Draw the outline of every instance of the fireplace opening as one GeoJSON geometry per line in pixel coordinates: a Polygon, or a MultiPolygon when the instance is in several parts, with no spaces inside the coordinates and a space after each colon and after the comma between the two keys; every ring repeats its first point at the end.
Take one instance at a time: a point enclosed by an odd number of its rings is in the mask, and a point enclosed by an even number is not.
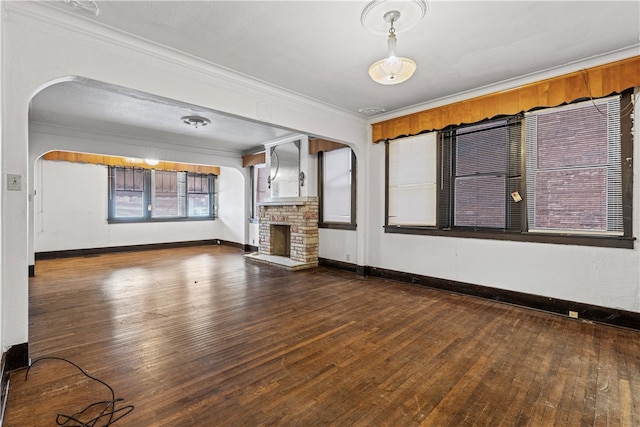
{"type": "Polygon", "coordinates": [[[269,227],[271,228],[270,232],[272,245],[272,255],[283,256],[289,258],[290,256],[290,225],[273,225],[273,224],[269,227]]]}

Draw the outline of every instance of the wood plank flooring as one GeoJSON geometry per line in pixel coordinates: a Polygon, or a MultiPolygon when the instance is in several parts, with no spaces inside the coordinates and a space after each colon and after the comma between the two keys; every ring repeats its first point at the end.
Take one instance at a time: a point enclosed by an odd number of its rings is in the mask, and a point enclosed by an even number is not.
{"type": "MultiPolygon", "coordinates": [[[[198,247],[38,261],[35,278],[30,279],[30,354],[33,360],[45,356],[65,357],[114,388],[120,406],[135,405],[134,411],[112,425],[145,427],[220,426],[640,426],[640,332],[584,322],[517,307],[386,280],[360,277],[346,272],[321,268],[293,273],[270,266],[246,263],[239,250],[221,246],[198,247]]],[[[4,426],[55,426],[57,413],[72,414],[92,402],[109,398],[106,388],[87,379],[74,368],[60,361],[44,360],[33,366],[26,381],[24,371],[12,374],[4,426]]]]}

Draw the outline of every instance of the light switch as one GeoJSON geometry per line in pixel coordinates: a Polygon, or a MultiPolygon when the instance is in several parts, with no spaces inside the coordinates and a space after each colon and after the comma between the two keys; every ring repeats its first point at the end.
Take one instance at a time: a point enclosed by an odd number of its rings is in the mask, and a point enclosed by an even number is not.
{"type": "Polygon", "coordinates": [[[7,174],[7,190],[16,191],[22,191],[21,175],[13,174],[7,174]]]}

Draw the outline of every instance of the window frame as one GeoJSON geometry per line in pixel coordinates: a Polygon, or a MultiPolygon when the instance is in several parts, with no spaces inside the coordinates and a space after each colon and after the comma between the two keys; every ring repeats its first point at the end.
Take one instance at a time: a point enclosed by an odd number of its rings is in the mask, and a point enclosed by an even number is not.
{"type": "MultiPolygon", "coordinates": [[[[620,93],[621,166],[623,217],[623,235],[560,233],[541,233],[528,230],[526,214],[526,204],[523,206],[521,216],[522,231],[495,229],[481,229],[452,227],[441,220],[441,207],[442,201],[439,196],[437,201],[438,217],[436,226],[400,226],[388,224],[389,182],[389,140],[385,145],[385,210],[384,229],[385,233],[425,235],[512,241],[601,247],[634,249],[634,239],[632,225],[633,187],[633,162],[625,159],[633,159],[633,136],[632,132],[634,117],[633,89],[620,93]]],[[[526,203],[526,145],[523,133],[521,148],[521,176],[522,200],[526,203]]],[[[438,162],[436,167],[441,170],[441,144],[438,144],[438,162]]],[[[441,186],[440,170],[438,176],[438,188],[441,186]]],[[[580,99],[570,104],[585,101],[585,99],[580,99]]],[[[524,133],[524,124],[521,131],[524,133]]]]}
{"type": "MultiPolygon", "coordinates": [[[[438,193],[438,219],[437,223],[439,227],[455,230],[464,230],[494,232],[511,231],[521,231],[525,226],[524,209],[520,203],[511,203],[511,196],[512,190],[524,193],[525,185],[523,149],[523,121],[521,115],[495,118],[478,123],[451,127],[439,133],[438,158],[437,162],[439,195],[438,193]],[[477,225],[455,225],[457,208],[456,184],[458,179],[465,180],[468,175],[458,175],[459,146],[458,137],[503,129],[506,133],[505,160],[505,170],[496,173],[498,177],[502,176],[504,180],[504,187],[502,195],[504,206],[503,217],[504,227],[496,227],[477,225]],[[445,143],[449,145],[446,159],[450,162],[450,166],[443,166],[445,157],[444,150],[445,143]],[[518,185],[514,187],[509,186],[513,177],[517,178],[518,185]],[[445,173],[449,175],[445,181],[443,177],[445,173]],[[518,137],[517,141],[513,140],[514,134],[518,137]],[[511,162],[518,159],[520,162],[511,162]]],[[[494,173],[476,175],[479,176],[490,176],[494,173]]]]}
{"type": "MultiPolygon", "coordinates": [[[[391,153],[391,144],[387,142],[385,149],[385,173],[386,187],[385,208],[385,227],[417,227],[421,228],[436,227],[440,227],[438,214],[440,207],[438,193],[439,190],[438,185],[439,184],[438,175],[439,170],[438,165],[438,161],[440,154],[440,145],[439,136],[436,132],[435,139],[433,142],[435,150],[435,155],[433,159],[435,163],[433,165],[434,169],[432,172],[435,176],[435,183],[427,180],[416,185],[427,187],[431,184],[435,186],[435,191],[431,206],[434,208],[433,215],[435,215],[435,224],[417,224],[413,225],[391,224],[390,222],[392,207],[390,192],[391,176],[391,165],[390,161],[391,153]]],[[[417,138],[416,136],[406,138],[409,139],[417,138]]],[[[427,158],[429,153],[425,152],[427,158]]],[[[425,140],[425,144],[430,142],[425,140]]],[[[414,181],[413,185],[417,184],[414,181]]],[[[427,202],[427,207],[430,205],[427,202]]]]}
{"type": "MultiPolygon", "coordinates": [[[[117,166],[108,166],[108,184],[107,201],[108,207],[107,220],[107,224],[134,223],[171,222],[198,221],[211,221],[217,219],[217,194],[215,190],[217,178],[216,174],[206,174],[191,172],[161,170],[164,172],[173,172],[177,174],[181,173],[185,173],[184,188],[181,194],[178,190],[179,197],[184,197],[185,212],[183,216],[170,216],[154,217],[151,209],[154,192],[152,175],[156,169],[152,169],[117,166]],[[137,170],[142,169],[144,186],[143,193],[143,216],[139,217],[116,217],[115,213],[116,205],[114,201],[116,189],[116,183],[113,177],[117,169],[133,169],[137,170]],[[210,214],[206,216],[188,216],[188,178],[195,175],[199,176],[206,175],[208,179],[209,191],[209,206],[210,214]]],[[[181,181],[176,177],[178,183],[181,181]]]]}
{"type": "Polygon", "coordinates": [[[350,212],[350,222],[339,222],[325,221],[324,218],[323,205],[324,183],[324,151],[319,151],[317,155],[318,159],[318,226],[319,228],[343,230],[357,230],[357,213],[356,209],[357,201],[357,164],[355,152],[349,147],[344,147],[349,149],[351,153],[351,169],[350,173],[351,177],[350,196],[351,203],[350,212]]]}
{"type": "MultiPolygon", "coordinates": [[[[250,223],[259,223],[259,207],[260,203],[257,201],[258,181],[259,175],[258,170],[262,169],[266,172],[266,163],[258,163],[249,167],[250,179],[250,217],[249,219],[250,223]]],[[[265,183],[266,181],[266,174],[265,176],[265,183]]]]}

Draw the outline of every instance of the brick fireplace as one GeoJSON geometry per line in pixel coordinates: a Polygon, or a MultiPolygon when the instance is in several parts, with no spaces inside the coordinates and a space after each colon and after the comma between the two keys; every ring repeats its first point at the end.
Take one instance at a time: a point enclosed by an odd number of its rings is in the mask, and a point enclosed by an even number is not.
{"type": "Polygon", "coordinates": [[[259,254],[247,255],[248,259],[264,263],[282,266],[295,270],[316,267],[318,263],[318,197],[300,197],[296,198],[286,198],[265,202],[260,206],[259,223],[259,254]],[[282,247],[288,244],[289,257],[282,255],[282,247]],[[289,238],[289,242],[282,242],[283,238],[289,238]]]}

